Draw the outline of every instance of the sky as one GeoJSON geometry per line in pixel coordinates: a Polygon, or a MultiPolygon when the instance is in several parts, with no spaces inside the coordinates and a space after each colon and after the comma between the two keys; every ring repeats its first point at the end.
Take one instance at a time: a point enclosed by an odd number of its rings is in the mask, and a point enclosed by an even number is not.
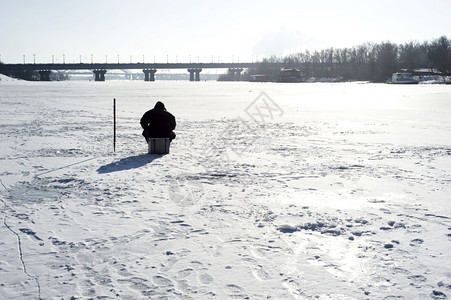
{"type": "Polygon", "coordinates": [[[203,62],[249,62],[273,55],[280,56],[303,51],[356,46],[368,42],[384,42],[404,43],[411,41],[429,41],[444,36],[451,38],[451,0],[287,0],[270,1],[208,0],[122,0],[0,0],[0,60],[6,63],[39,63],[62,62],[71,63],[86,62],[144,62],[148,63],[203,62]]]}

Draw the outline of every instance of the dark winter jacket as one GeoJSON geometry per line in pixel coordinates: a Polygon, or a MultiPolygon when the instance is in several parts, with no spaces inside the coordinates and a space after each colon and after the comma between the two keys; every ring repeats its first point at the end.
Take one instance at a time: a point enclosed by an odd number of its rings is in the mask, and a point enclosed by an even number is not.
{"type": "Polygon", "coordinates": [[[157,102],[154,108],[146,112],[142,117],[140,121],[141,126],[144,130],[143,134],[147,139],[148,137],[155,138],[169,138],[173,137],[173,131],[176,126],[176,122],[175,118],[171,113],[167,112],[165,108],[163,103],[157,102]]]}

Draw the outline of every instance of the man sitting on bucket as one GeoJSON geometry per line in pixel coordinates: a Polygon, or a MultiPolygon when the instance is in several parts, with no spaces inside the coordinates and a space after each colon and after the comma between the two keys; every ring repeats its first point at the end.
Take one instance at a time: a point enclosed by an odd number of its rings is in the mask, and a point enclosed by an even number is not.
{"type": "Polygon", "coordinates": [[[146,112],[141,118],[140,123],[143,129],[144,129],[142,134],[147,141],[151,138],[169,138],[171,142],[177,135],[173,132],[176,126],[176,122],[175,118],[171,113],[167,112],[165,107],[162,102],[158,101],[153,109],[146,112]]]}

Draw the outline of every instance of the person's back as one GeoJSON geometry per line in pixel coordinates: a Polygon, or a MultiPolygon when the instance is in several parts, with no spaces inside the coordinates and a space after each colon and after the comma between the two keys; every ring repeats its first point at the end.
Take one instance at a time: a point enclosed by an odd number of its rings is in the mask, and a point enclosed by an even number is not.
{"type": "Polygon", "coordinates": [[[141,119],[140,124],[144,130],[142,134],[146,139],[146,142],[150,138],[170,138],[171,140],[175,138],[175,133],[172,131],[175,129],[176,125],[175,117],[171,113],[167,112],[163,103],[158,101],[153,109],[146,112],[141,119]]]}

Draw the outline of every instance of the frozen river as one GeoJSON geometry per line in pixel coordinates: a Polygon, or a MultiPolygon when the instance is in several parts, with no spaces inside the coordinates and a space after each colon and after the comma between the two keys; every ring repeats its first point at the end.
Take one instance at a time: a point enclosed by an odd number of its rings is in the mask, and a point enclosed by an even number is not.
{"type": "Polygon", "coordinates": [[[451,295],[451,184],[451,85],[425,85],[405,86],[359,83],[276,84],[272,83],[159,81],[153,82],[114,81],[100,82],[29,82],[1,80],[0,85],[0,212],[3,219],[0,229],[0,299],[92,298],[97,299],[182,298],[293,299],[445,299],[451,295]],[[176,137],[168,156],[146,155],[147,146],[141,134],[139,118],[160,100],[177,119],[176,137]],[[117,102],[117,146],[113,153],[113,97],[117,102]]]}

